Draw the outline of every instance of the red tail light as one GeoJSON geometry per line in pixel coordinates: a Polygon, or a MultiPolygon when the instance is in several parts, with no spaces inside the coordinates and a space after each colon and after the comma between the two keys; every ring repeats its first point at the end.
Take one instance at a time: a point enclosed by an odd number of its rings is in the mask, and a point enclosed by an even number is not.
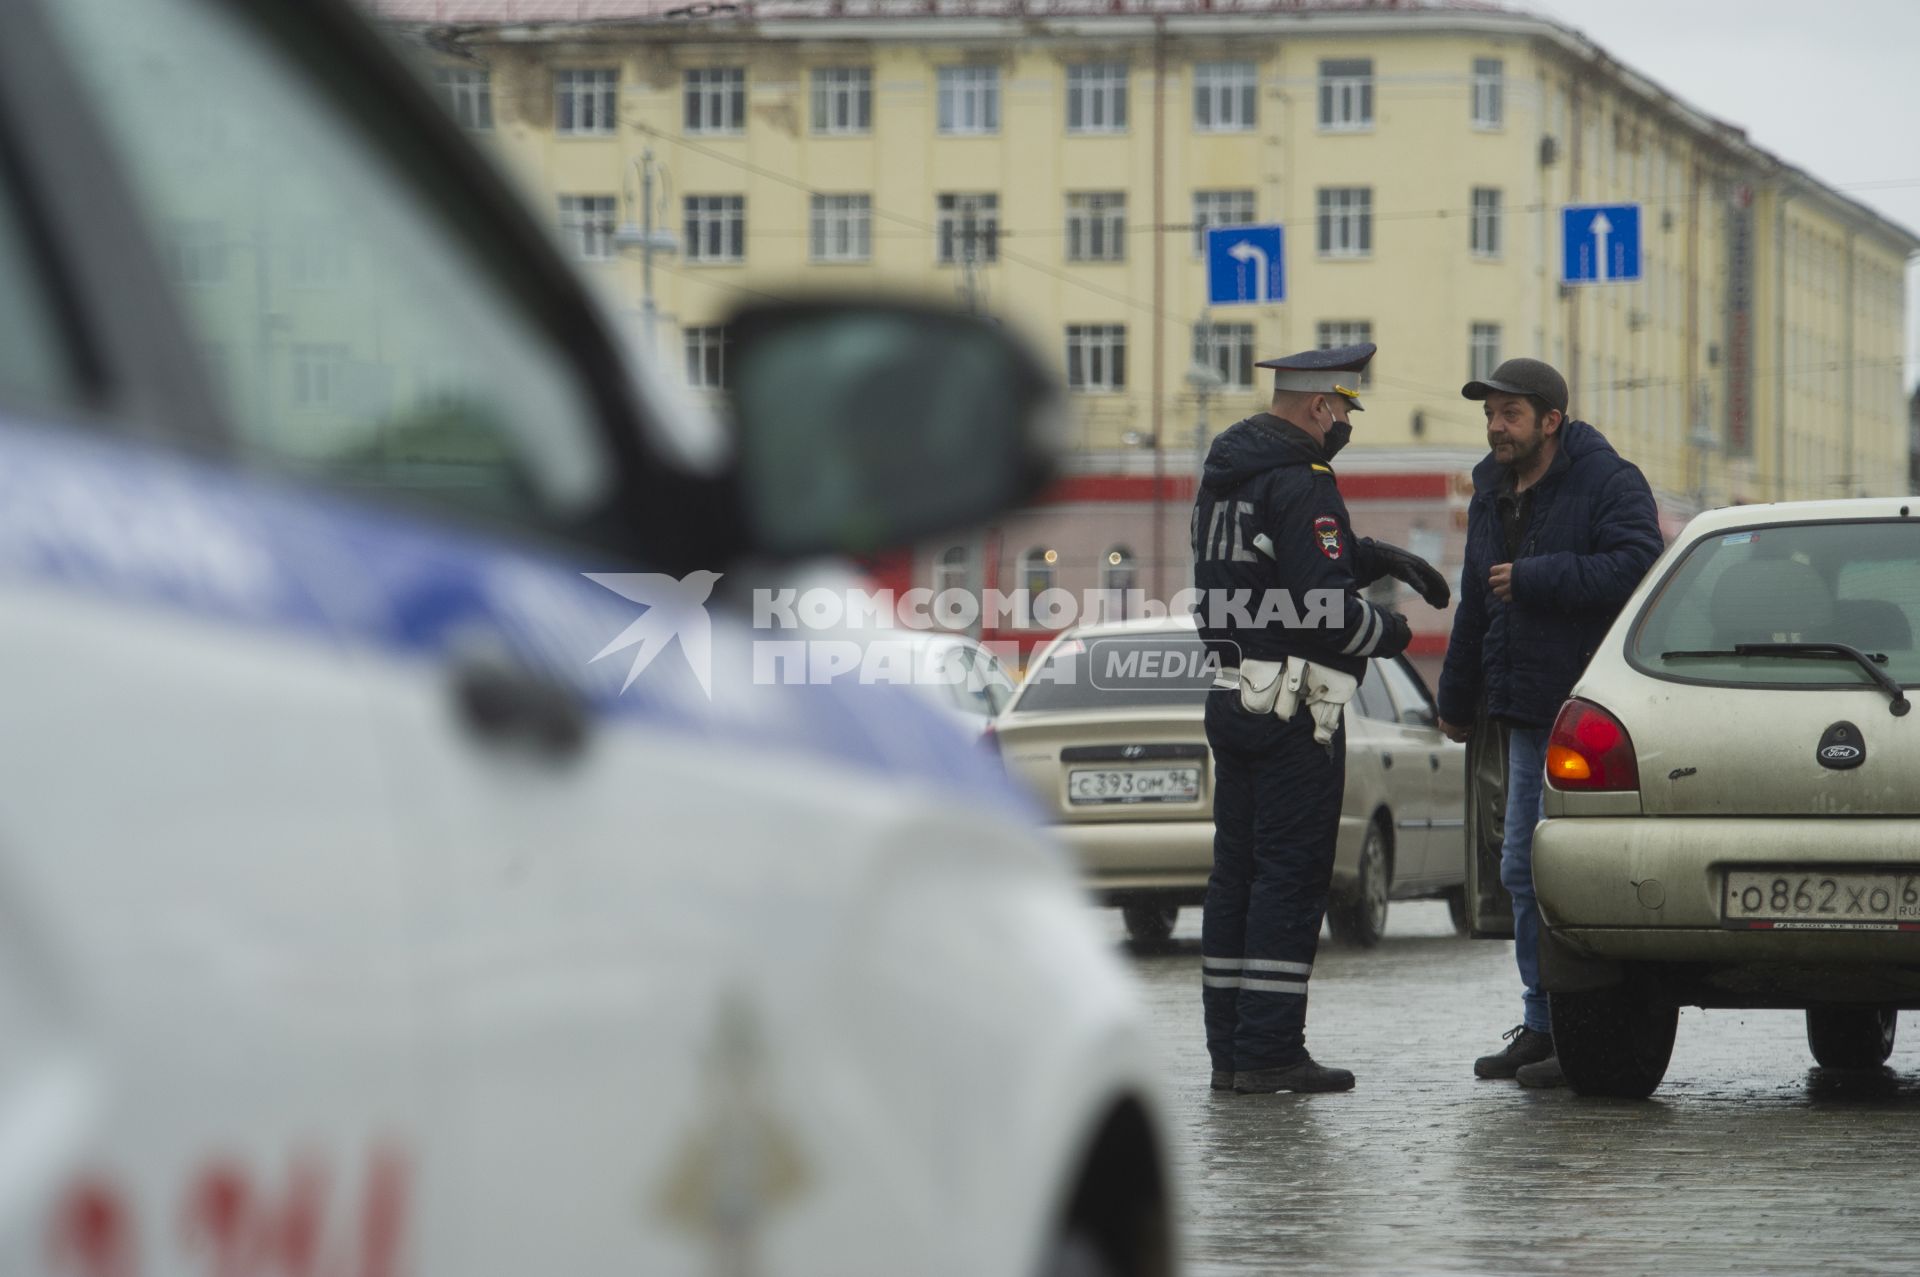
{"type": "Polygon", "coordinates": [[[1002,756],[997,731],[993,723],[990,720],[982,730],[979,739],[979,746],[997,760],[1002,756]]]}
{"type": "Polygon", "coordinates": [[[1565,702],[1550,733],[1546,761],[1547,783],[1562,791],[1633,791],[1639,788],[1637,761],[1632,741],[1618,720],[1597,705],[1576,699],[1565,702]]]}

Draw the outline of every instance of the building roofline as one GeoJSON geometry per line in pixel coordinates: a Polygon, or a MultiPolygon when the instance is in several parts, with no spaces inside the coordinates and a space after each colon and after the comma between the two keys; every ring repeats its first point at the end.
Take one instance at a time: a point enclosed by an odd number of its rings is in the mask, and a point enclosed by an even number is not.
{"type": "Polygon", "coordinates": [[[1479,0],[914,0],[559,0],[366,0],[375,15],[389,23],[459,40],[481,35],[514,44],[657,37],[664,27],[680,33],[710,32],[717,42],[746,37],[781,40],[820,39],[825,25],[841,40],[1023,40],[1041,36],[1132,38],[1156,35],[1278,35],[1307,26],[1320,33],[1400,34],[1388,28],[1419,24],[1420,33],[1453,32],[1539,38],[1569,61],[1606,76],[1645,104],[1669,113],[1700,141],[1757,170],[1756,178],[1784,185],[1790,195],[1815,198],[1834,214],[1890,241],[1909,258],[1920,254],[1920,235],[1753,142],[1744,129],[1708,114],[1613,55],[1581,31],[1550,17],[1479,0]]]}

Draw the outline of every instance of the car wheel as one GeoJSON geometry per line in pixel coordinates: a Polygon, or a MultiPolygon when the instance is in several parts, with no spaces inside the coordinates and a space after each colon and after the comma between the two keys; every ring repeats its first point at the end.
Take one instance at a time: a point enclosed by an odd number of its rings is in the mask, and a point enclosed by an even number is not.
{"type": "Polygon", "coordinates": [[[1892,1008],[1836,1006],[1810,1007],[1806,1013],[1808,1043],[1816,1062],[1823,1067],[1838,1069],[1867,1069],[1880,1067],[1889,1058],[1894,1044],[1897,1024],[1896,1011],[1892,1008]]]}
{"type": "Polygon", "coordinates": [[[1177,921],[1179,910],[1178,906],[1153,902],[1123,905],[1122,913],[1129,936],[1133,941],[1141,943],[1160,943],[1169,939],[1177,921]]]}
{"type": "Polygon", "coordinates": [[[1656,1089],[1668,1068],[1677,1027],[1679,1006],[1654,999],[1632,981],[1619,986],[1595,991],[1549,994],[1555,1051],[1570,1087],[1578,1094],[1644,1099],[1656,1089]]]}
{"type": "Polygon", "coordinates": [[[1447,890],[1444,897],[1448,906],[1449,916],[1457,935],[1465,937],[1471,935],[1472,917],[1468,903],[1466,887],[1462,885],[1447,890]]]}
{"type": "Polygon", "coordinates": [[[1351,894],[1335,902],[1328,915],[1330,928],[1335,939],[1360,947],[1369,948],[1378,944],[1384,933],[1388,914],[1390,877],[1385,832],[1377,819],[1369,824],[1360,852],[1359,875],[1351,894]]]}

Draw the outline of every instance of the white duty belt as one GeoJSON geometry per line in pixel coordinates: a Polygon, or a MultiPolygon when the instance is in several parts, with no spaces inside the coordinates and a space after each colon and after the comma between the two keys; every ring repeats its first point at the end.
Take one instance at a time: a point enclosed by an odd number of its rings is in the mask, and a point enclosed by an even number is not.
{"type": "Polygon", "coordinates": [[[1222,667],[1216,675],[1213,687],[1238,691],[1243,709],[1256,714],[1272,713],[1283,721],[1290,720],[1303,702],[1315,723],[1314,740],[1321,745],[1329,744],[1340,723],[1342,711],[1358,687],[1358,678],[1296,656],[1280,661],[1244,659],[1238,667],[1222,667]]]}

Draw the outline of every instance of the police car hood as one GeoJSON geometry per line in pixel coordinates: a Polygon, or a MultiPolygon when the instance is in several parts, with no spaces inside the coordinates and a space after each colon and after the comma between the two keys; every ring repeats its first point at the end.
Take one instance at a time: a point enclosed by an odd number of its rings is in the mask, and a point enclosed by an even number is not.
{"type": "Polygon", "coordinates": [[[1204,486],[1224,491],[1233,488],[1251,476],[1285,465],[1326,464],[1324,450],[1310,435],[1291,423],[1267,413],[1261,413],[1235,424],[1216,438],[1209,452],[1204,469],[1204,486]]]}

